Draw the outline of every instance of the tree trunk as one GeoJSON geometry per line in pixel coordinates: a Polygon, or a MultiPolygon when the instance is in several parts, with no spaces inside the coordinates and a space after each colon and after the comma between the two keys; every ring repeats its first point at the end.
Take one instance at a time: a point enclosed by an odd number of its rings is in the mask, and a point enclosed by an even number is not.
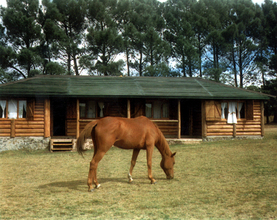
{"type": "Polygon", "coordinates": [[[70,64],[71,58],[70,53],[71,52],[67,51],[67,57],[68,55],[67,60],[67,67],[68,73],[66,74],[70,75],[70,64]]]}
{"type": "Polygon", "coordinates": [[[79,76],[78,67],[77,63],[75,50],[73,50],[73,54],[74,68],[76,76],[79,76]]]}
{"type": "Polygon", "coordinates": [[[243,88],[243,74],[242,59],[242,54],[241,43],[240,41],[239,50],[239,65],[240,79],[240,88],[243,88]]]}
{"type": "Polygon", "coordinates": [[[140,50],[139,53],[140,53],[139,66],[139,75],[142,76],[142,59],[143,53],[142,55],[142,50],[140,50]]]}
{"type": "Polygon", "coordinates": [[[129,59],[129,52],[127,47],[126,50],[126,56],[127,70],[127,75],[130,76],[130,72],[129,59]]]}
{"type": "Polygon", "coordinates": [[[202,58],[201,60],[202,56],[201,41],[200,35],[198,35],[198,47],[199,61],[199,68],[200,76],[202,79],[202,58]]]}
{"type": "Polygon", "coordinates": [[[238,87],[237,76],[236,64],[235,60],[235,56],[234,47],[232,47],[232,55],[233,69],[234,75],[235,87],[238,87]]]}

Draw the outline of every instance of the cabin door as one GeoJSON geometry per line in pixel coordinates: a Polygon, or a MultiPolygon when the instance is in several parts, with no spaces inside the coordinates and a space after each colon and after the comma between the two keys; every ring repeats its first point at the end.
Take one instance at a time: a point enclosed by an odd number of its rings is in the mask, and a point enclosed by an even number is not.
{"type": "Polygon", "coordinates": [[[181,136],[188,136],[190,135],[190,131],[191,125],[190,127],[191,117],[191,110],[190,103],[187,101],[182,101],[181,104],[181,136]]]}
{"type": "Polygon", "coordinates": [[[66,99],[58,98],[59,99],[55,99],[51,100],[52,111],[53,117],[53,136],[65,136],[66,134],[66,103],[67,105],[66,99]]]}
{"type": "Polygon", "coordinates": [[[199,100],[184,100],[182,101],[181,102],[181,136],[191,136],[196,137],[201,136],[201,131],[202,133],[201,126],[201,101],[199,100]]]}

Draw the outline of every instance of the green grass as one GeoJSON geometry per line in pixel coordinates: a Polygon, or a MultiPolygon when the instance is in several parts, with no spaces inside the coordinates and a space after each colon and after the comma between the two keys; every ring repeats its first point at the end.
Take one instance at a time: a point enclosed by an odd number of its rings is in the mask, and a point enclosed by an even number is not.
{"type": "Polygon", "coordinates": [[[146,155],[143,150],[140,154],[133,173],[134,183],[129,184],[127,178],[132,152],[113,148],[108,152],[100,163],[98,169],[98,178],[102,187],[92,193],[88,193],[86,182],[89,163],[93,154],[92,150],[87,152],[84,159],[76,153],[65,152],[61,153],[50,153],[46,151],[29,151],[25,150],[4,152],[0,154],[0,195],[1,219],[90,219],[94,218],[103,219],[277,219],[277,129],[266,131],[266,137],[261,140],[242,140],[207,142],[195,145],[177,145],[171,146],[171,151],[177,151],[175,170],[175,179],[168,181],[159,165],[161,157],[158,151],[154,150],[153,161],[153,173],[158,183],[152,186],[147,178],[146,155]]]}

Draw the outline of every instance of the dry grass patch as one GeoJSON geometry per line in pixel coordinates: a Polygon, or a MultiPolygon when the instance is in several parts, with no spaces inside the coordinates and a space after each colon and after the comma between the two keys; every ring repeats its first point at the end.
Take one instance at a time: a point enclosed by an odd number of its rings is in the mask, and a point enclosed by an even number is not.
{"type": "Polygon", "coordinates": [[[145,152],[141,152],[133,174],[134,184],[128,184],[127,176],[132,152],[113,148],[107,153],[99,165],[98,172],[98,177],[102,187],[93,193],[88,193],[86,184],[89,162],[92,156],[92,151],[87,152],[84,159],[76,153],[50,153],[46,151],[16,151],[4,152],[0,154],[1,174],[0,180],[1,194],[1,218],[6,219],[89,219],[93,218],[104,219],[198,219],[210,218],[221,219],[272,219],[277,218],[277,190],[276,186],[277,178],[277,132],[269,130],[263,140],[244,140],[212,142],[193,145],[177,145],[171,146],[171,151],[177,151],[175,170],[175,178],[170,181],[166,180],[165,175],[159,165],[161,157],[158,151],[154,150],[153,163],[153,173],[158,182],[156,185],[151,185],[147,177],[146,157],[145,152]]]}

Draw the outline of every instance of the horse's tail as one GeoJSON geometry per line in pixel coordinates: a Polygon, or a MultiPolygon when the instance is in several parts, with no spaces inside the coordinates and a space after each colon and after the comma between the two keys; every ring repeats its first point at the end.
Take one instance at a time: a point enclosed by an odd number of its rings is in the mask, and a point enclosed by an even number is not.
{"type": "Polygon", "coordinates": [[[96,126],[98,121],[94,121],[92,122],[91,122],[85,126],[85,127],[81,133],[77,140],[77,152],[81,155],[83,156],[83,152],[87,151],[84,148],[83,150],[83,146],[87,138],[92,137],[92,131],[95,126],[96,126]]]}

